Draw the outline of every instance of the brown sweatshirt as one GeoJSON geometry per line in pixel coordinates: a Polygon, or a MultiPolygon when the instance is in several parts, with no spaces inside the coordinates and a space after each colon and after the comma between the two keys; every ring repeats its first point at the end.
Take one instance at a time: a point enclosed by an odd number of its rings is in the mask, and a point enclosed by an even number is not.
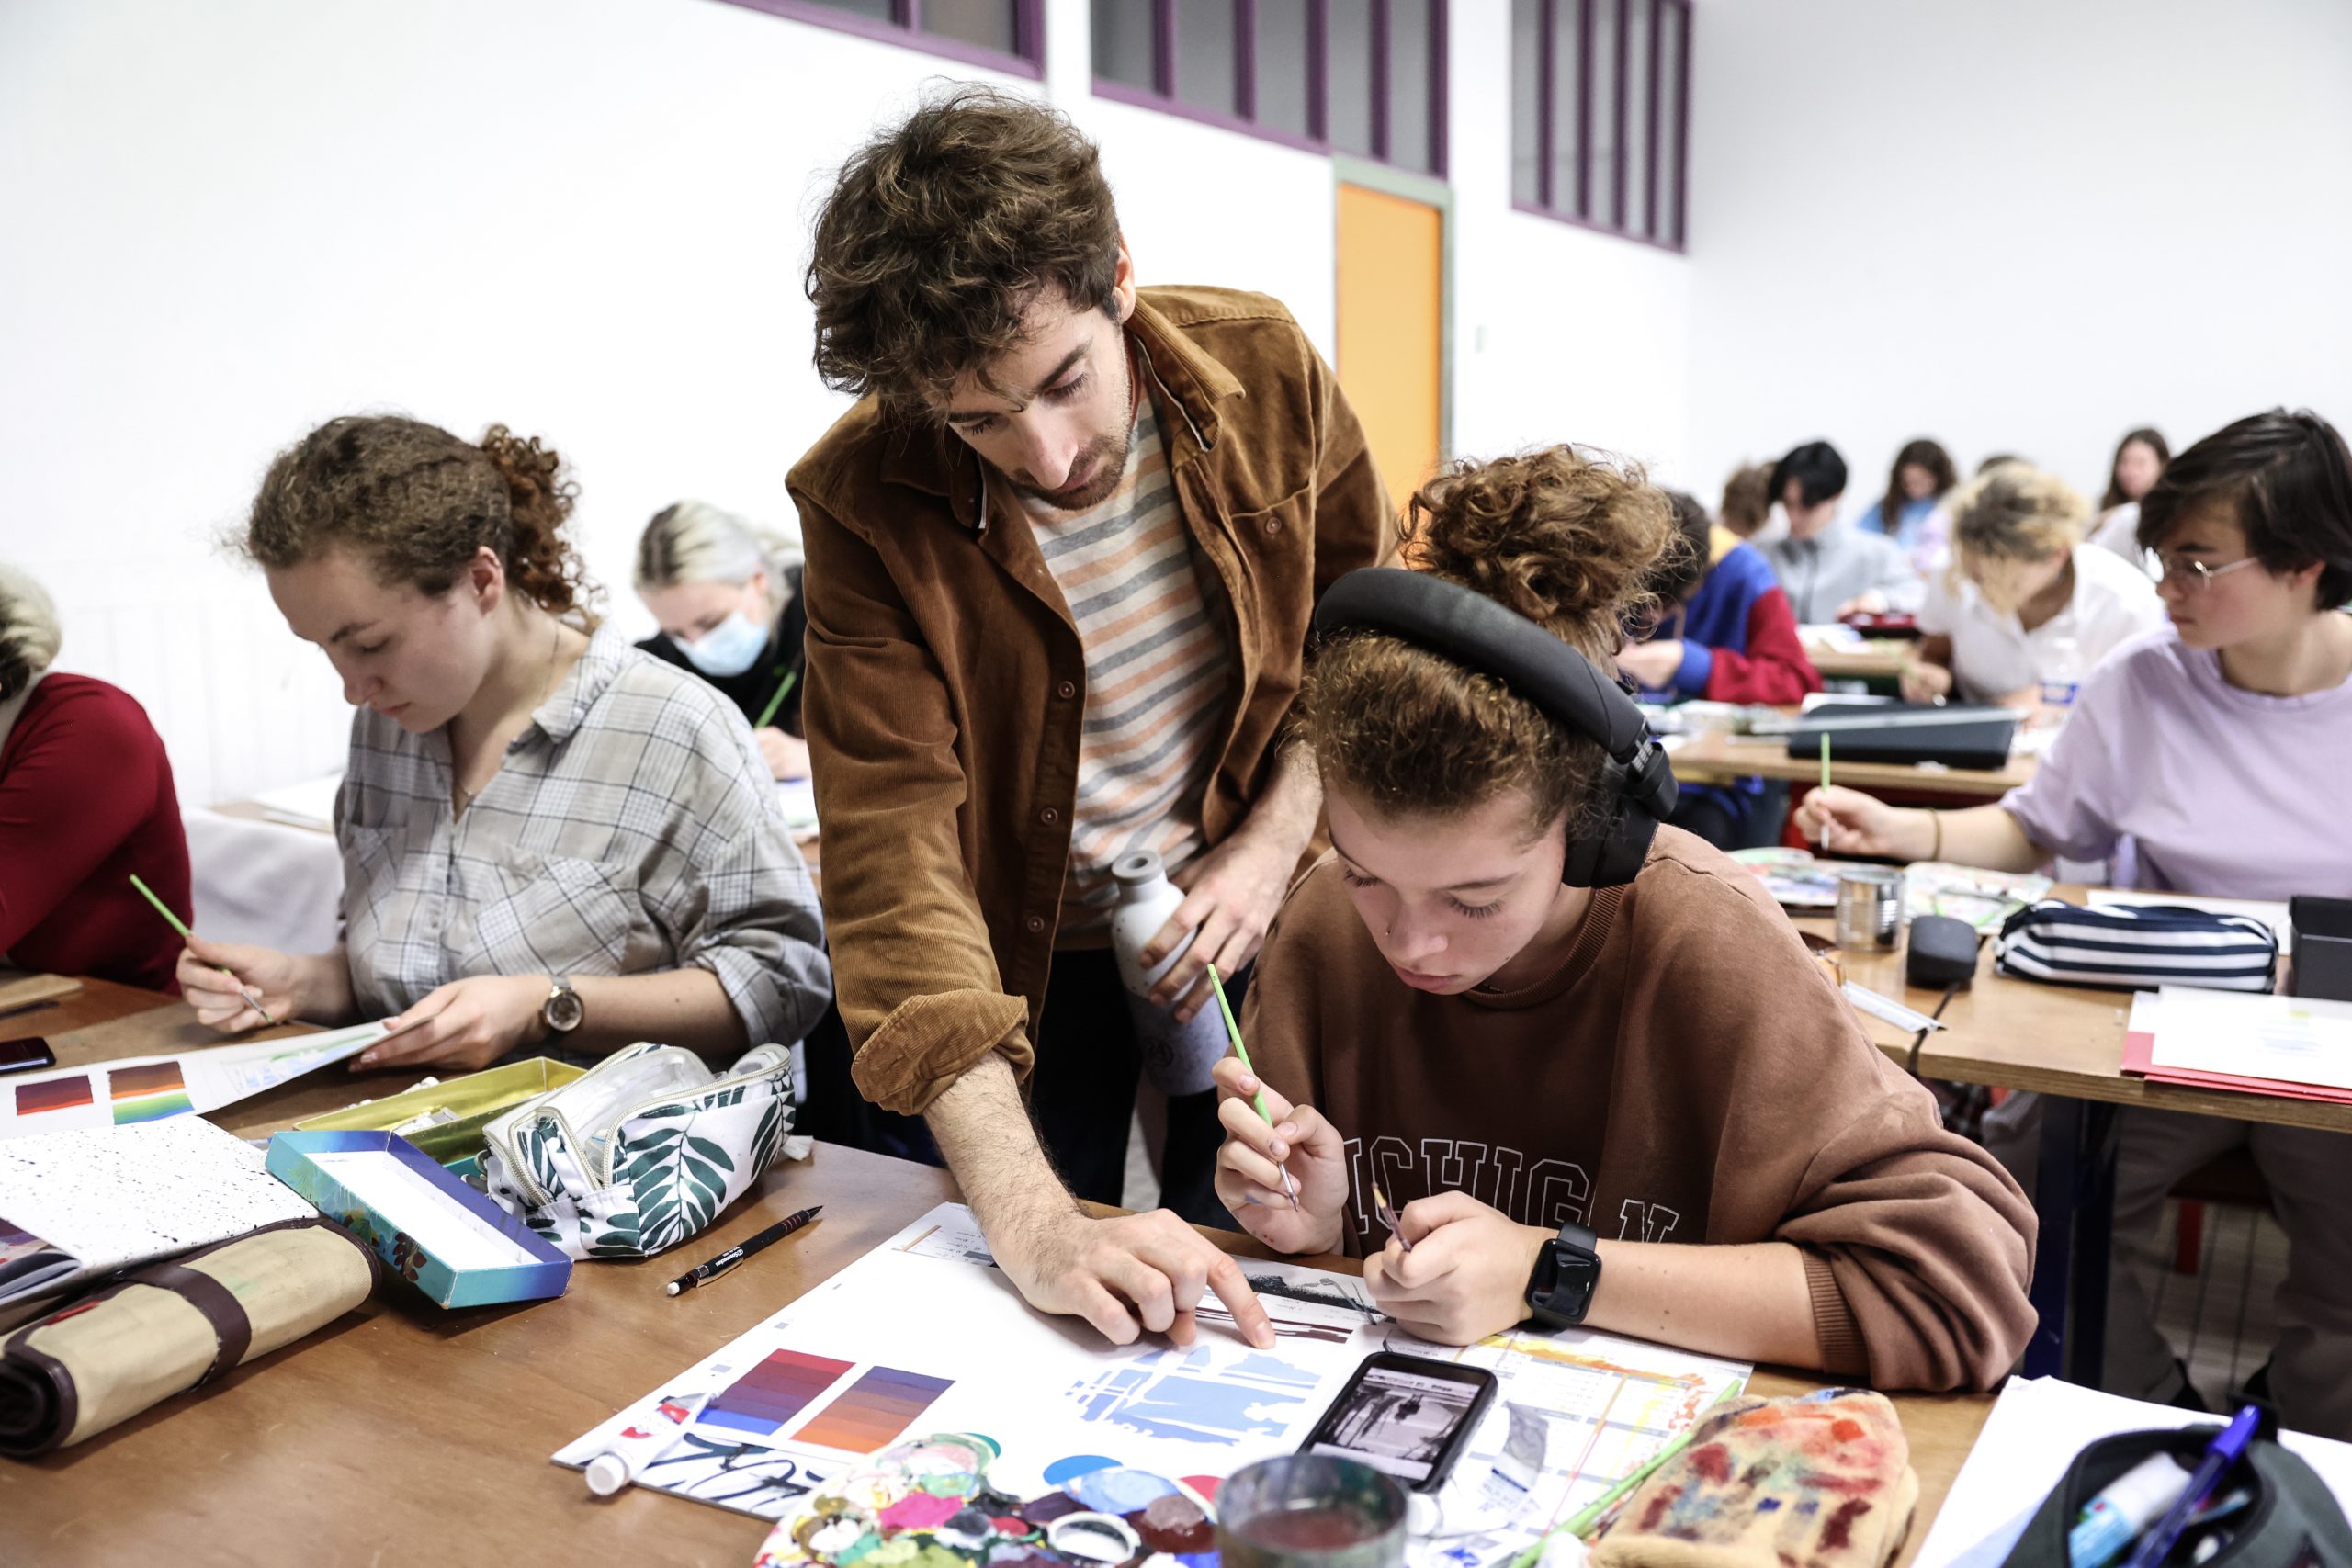
{"type": "Polygon", "coordinates": [[[1634,884],[1598,892],[1558,969],[1521,991],[1441,997],[1406,987],[1380,955],[1328,860],[1294,889],[1268,937],[1248,996],[1246,1031],[1259,1071],[1282,1094],[1317,1106],[1346,1139],[1351,1196],[1342,1235],[1351,1253],[1381,1244],[1369,1189],[1375,1175],[1393,1205],[1455,1188],[1525,1224],[1553,1228],[1572,1218],[1609,1239],[1724,1245],[1783,1240],[1802,1248],[1826,1368],[1885,1389],[1986,1387],[2006,1374],[2036,1322],[2027,1294],[2036,1217],[2017,1185],[1984,1151],[1941,1128],[1931,1095],[1876,1050],[1758,881],[1719,851],[1678,829],[1663,829],[1634,884]]]}

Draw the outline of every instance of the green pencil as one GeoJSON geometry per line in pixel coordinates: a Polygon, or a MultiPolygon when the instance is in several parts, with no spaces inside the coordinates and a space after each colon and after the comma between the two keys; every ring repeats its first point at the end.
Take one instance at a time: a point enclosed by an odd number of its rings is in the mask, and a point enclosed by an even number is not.
{"type": "MultiPolygon", "coordinates": [[[[1255,1071],[1224,989],[1216,964],[1207,964],[1207,973],[1233,1048],[1243,1067],[1254,1077],[1255,1071]]],[[[1261,1083],[1254,1100],[1255,1109],[1270,1127],[1275,1123],[1261,1083]]],[[[1298,1207],[1295,1189],[1287,1168],[1281,1168],[1285,1192],[1294,1210],[1298,1207]]]]}
{"type": "MultiPolygon", "coordinates": [[[[1821,786],[1825,791],[1831,786],[1831,737],[1826,728],[1820,735],[1821,786]]],[[[1829,848],[1829,823],[1825,804],[1825,809],[1820,836],[1820,848],[1826,854],[1829,848]]]]}
{"type": "MultiPolygon", "coordinates": [[[[160,897],[135,873],[129,879],[134,887],[156,910],[184,941],[193,940],[193,932],[160,897]]],[[[215,966],[235,983],[240,995],[264,1020],[266,1024],[275,1026],[277,1022],[262,1005],[257,994],[248,991],[242,981],[225,965],[215,966]]]]}
{"type": "Polygon", "coordinates": [[[1742,1392],[1745,1384],[1736,1382],[1727,1385],[1690,1427],[1668,1443],[1647,1461],[1618,1482],[1583,1509],[1542,1535],[1511,1562],[1510,1568],[1532,1568],[1547,1542],[1561,1532],[1581,1539],[1611,1508],[1691,1443],[1695,1434],[1716,1409],[1742,1392]]]}
{"type": "Polygon", "coordinates": [[[797,682],[799,671],[796,669],[788,672],[785,679],[752,727],[755,731],[767,727],[773,719],[797,682]]]}

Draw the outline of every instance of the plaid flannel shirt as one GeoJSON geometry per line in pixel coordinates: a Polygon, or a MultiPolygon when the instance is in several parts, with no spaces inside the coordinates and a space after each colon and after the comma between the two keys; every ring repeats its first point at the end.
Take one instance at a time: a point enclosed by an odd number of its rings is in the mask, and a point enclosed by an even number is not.
{"type": "Polygon", "coordinates": [[[452,818],[452,762],[446,731],[413,736],[370,708],[356,713],[335,829],[345,864],[343,916],[355,998],[364,1017],[404,1010],[441,984],[475,975],[632,975],[699,965],[718,977],[753,1043],[799,1041],[820,1017],[832,990],[820,904],[810,874],[781,821],[773,784],[742,716],[702,682],[636,650],[610,629],[603,629],[509,747],[500,770],[461,816],[452,818]]]}

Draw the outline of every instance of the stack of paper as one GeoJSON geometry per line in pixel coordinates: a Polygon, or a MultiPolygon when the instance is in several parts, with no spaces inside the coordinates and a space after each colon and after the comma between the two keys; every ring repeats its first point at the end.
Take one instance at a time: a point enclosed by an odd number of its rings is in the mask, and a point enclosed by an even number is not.
{"type": "Polygon", "coordinates": [[[2153,1081],[2339,1103],[2352,1103],[2352,1004],[2288,996],[2219,991],[2168,986],[2158,992],[2135,995],[2125,1043],[2122,1069],[2153,1081]]]}
{"type": "MultiPolygon", "coordinates": [[[[2098,1392],[2052,1379],[2012,1379],[2001,1394],[1921,1546],[1914,1568],[1997,1568],[2075,1456],[2093,1440],[2122,1432],[2177,1428],[2221,1418],[2098,1392]]],[[[2311,1464],[2337,1497],[2352,1497],[2352,1445],[2292,1432],[2282,1434],[2283,1444],[2311,1464]]]]}
{"type": "Polygon", "coordinates": [[[222,1129],[196,1116],[145,1126],[53,1133],[0,1143],[0,1314],[17,1303],[55,1296],[74,1285],[131,1266],[238,1237],[268,1224],[312,1217],[311,1205],[266,1172],[262,1152],[222,1129]]]}

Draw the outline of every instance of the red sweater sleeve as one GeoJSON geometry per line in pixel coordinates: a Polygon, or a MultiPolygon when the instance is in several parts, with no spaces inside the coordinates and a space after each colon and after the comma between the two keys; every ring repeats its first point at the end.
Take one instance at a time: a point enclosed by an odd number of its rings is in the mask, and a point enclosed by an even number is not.
{"type": "Polygon", "coordinates": [[[1823,688],[1823,682],[1804,649],[1785,592],[1775,585],[1758,596],[1750,609],[1745,653],[1715,648],[1705,693],[1707,700],[1735,703],[1788,705],[1823,688]]]}
{"type": "Polygon", "coordinates": [[[141,738],[127,731],[105,701],[80,701],[54,705],[71,713],[28,712],[18,732],[10,737],[6,768],[0,774],[0,952],[17,944],[47,919],[107,861],[155,808],[155,789],[153,771],[140,765],[141,738]]]}

